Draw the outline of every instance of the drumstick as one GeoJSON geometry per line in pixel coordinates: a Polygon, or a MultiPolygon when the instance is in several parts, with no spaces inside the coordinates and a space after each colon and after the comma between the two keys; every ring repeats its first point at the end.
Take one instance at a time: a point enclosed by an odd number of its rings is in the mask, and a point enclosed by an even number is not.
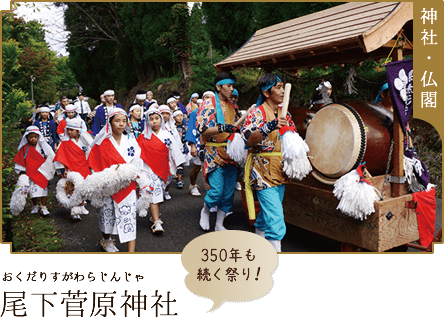
{"type": "Polygon", "coordinates": [[[290,97],[290,94],[292,85],[290,83],[286,83],[288,84],[285,84],[285,88],[283,104],[282,108],[281,117],[285,119],[287,114],[290,97]]]}
{"type": "Polygon", "coordinates": [[[242,124],[248,115],[248,114],[254,107],[255,106],[251,106],[241,117],[238,121],[235,122],[234,127],[237,127],[242,124]]]}

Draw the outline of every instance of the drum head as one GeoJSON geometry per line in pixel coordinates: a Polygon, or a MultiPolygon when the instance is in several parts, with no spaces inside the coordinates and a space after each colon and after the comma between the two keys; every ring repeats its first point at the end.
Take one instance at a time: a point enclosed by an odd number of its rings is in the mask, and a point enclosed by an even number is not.
{"type": "Polygon", "coordinates": [[[340,177],[359,165],[365,152],[366,140],[366,135],[362,119],[354,109],[347,105],[337,104],[330,104],[317,112],[307,129],[306,138],[306,142],[310,150],[308,154],[313,167],[322,174],[329,178],[338,178],[340,177]]]}

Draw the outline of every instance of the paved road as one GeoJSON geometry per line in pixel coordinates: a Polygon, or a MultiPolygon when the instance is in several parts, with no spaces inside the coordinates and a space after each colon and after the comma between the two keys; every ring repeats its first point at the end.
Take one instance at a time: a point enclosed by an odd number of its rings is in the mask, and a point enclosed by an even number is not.
{"type": "MultiPolygon", "coordinates": [[[[202,176],[199,174],[198,183],[202,196],[193,198],[188,191],[190,167],[185,167],[185,187],[180,190],[176,188],[174,179],[170,191],[173,200],[167,201],[160,206],[161,218],[164,223],[163,227],[165,231],[163,234],[153,234],[150,228],[152,224],[148,218],[137,217],[137,229],[136,252],[181,252],[188,243],[195,238],[208,232],[202,230],[199,225],[200,211],[203,205],[203,197],[205,193],[202,176]]],[[[60,230],[65,242],[62,252],[104,252],[99,243],[102,237],[98,225],[98,212],[88,203],[87,208],[91,214],[82,216],[82,221],[72,221],[68,210],[63,208],[54,209],[50,216],[54,221],[56,228],[60,230]]],[[[282,243],[282,252],[340,252],[341,243],[291,225],[287,223],[287,233],[282,243]]],[[[240,191],[236,191],[233,207],[233,214],[227,217],[224,223],[225,227],[231,230],[240,230],[254,232],[254,227],[250,226],[242,206],[240,191]]],[[[437,199],[437,214],[436,227],[440,229],[442,222],[442,199],[437,199]]],[[[116,241],[116,245],[120,251],[127,251],[126,244],[120,244],[118,237],[114,237],[116,241]]],[[[216,213],[211,214],[211,230],[214,230],[216,213]]],[[[51,182],[52,191],[55,191],[56,179],[51,182]]],[[[408,251],[418,251],[410,249],[408,251]]]]}

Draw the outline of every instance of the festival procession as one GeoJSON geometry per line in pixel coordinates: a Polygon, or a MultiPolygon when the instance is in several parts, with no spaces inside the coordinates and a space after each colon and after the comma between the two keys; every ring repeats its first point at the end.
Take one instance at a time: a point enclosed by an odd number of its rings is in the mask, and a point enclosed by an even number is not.
{"type": "MultiPolygon", "coordinates": [[[[313,250],[343,252],[432,251],[433,243],[442,241],[440,201],[441,195],[441,170],[437,181],[429,168],[415,134],[420,130],[413,117],[413,3],[351,3],[329,7],[259,29],[248,35],[235,51],[211,62],[211,77],[206,76],[204,85],[191,89],[185,84],[177,86],[162,82],[138,84],[126,93],[118,84],[117,74],[114,84],[94,92],[77,86],[74,93],[59,95],[54,106],[39,99],[29,113],[29,119],[21,120],[21,135],[14,146],[13,163],[14,181],[8,198],[11,220],[35,215],[45,219],[55,218],[58,225],[65,228],[65,244],[77,245],[75,251],[94,252],[154,252],[154,244],[172,244],[162,250],[178,252],[195,237],[213,231],[242,230],[257,234],[269,242],[277,252],[292,252],[299,241],[318,246],[313,250]],[[356,72],[365,61],[371,61],[377,78],[366,96],[358,94],[353,82],[359,77],[356,72]],[[247,91],[243,72],[255,72],[253,88],[247,91]],[[323,71],[319,77],[310,75],[310,87],[300,78],[316,69],[323,71]],[[331,69],[347,75],[338,81],[331,69]],[[309,91],[305,102],[298,99],[304,91],[309,91]],[[181,218],[173,217],[173,209],[181,218]]],[[[86,8],[73,4],[65,13],[65,25],[67,15],[86,8]]],[[[101,73],[88,75],[100,83],[101,73]]]]}

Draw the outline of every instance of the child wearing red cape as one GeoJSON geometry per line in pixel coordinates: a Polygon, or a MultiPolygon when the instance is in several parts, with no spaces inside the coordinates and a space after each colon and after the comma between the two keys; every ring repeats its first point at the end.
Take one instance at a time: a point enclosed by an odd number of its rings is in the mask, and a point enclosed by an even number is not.
{"type": "MultiPolygon", "coordinates": [[[[135,140],[128,132],[128,120],[126,112],[120,108],[111,108],[108,113],[106,120],[106,124],[101,130],[94,140],[91,146],[91,150],[88,155],[88,164],[94,173],[101,173],[106,169],[114,165],[119,165],[120,169],[124,169],[123,166],[131,165],[135,167],[138,175],[140,160],[140,148],[135,140]]],[[[108,252],[118,252],[111,235],[118,235],[121,243],[127,243],[128,252],[135,252],[136,238],[136,204],[137,198],[135,181],[131,181],[129,185],[110,196],[106,196],[101,207],[97,209],[99,213],[99,227],[103,236],[101,243],[102,247],[108,252]]],[[[118,180],[111,180],[108,187],[112,188],[118,180]]],[[[136,178],[132,174],[131,179],[136,178]]]]}
{"type": "Polygon", "coordinates": [[[41,198],[41,213],[48,216],[49,212],[46,207],[48,190],[47,188],[49,179],[51,180],[55,172],[54,166],[52,162],[55,154],[51,147],[47,142],[37,126],[30,126],[26,129],[18,148],[18,152],[14,159],[15,163],[15,171],[19,174],[26,174],[30,180],[29,191],[33,206],[31,213],[38,213],[39,209],[38,202],[38,198],[41,198]]]}
{"type": "Polygon", "coordinates": [[[162,219],[160,219],[159,206],[164,200],[164,195],[167,185],[171,179],[171,162],[174,162],[173,157],[173,136],[166,130],[164,121],[160,111],[152,107],[147,111],[146,118],[146,127],[141,135],[136,139],[141,149],[141,158],[143,162],[141,172],[152,184],[153,188],[153,202],[149,205],[153,223],[152,229],[153,233],[160,232],[164,232],[162,219]]]}
{"type": "MultiPolygon", "coordinates": [[[[62,174],[62,178],[66,178],[68,173],[70,171],[79,173],[84,180],[90,173],[90,171],[86,157],[86,153],[87,153],[93,140],[92,136],[87,131],[83,121],[80,117],[66,118],[65,123],[65,127],[59,148],[54,159],[55,169],[64,171],[62,174]]],[[[80,214],[87,214],[89,213],[84,206],[84,202],[82,202],[80,206],[76,206],[71,209],[71,217],[75,220],[81,220],[80,214]]]]}

